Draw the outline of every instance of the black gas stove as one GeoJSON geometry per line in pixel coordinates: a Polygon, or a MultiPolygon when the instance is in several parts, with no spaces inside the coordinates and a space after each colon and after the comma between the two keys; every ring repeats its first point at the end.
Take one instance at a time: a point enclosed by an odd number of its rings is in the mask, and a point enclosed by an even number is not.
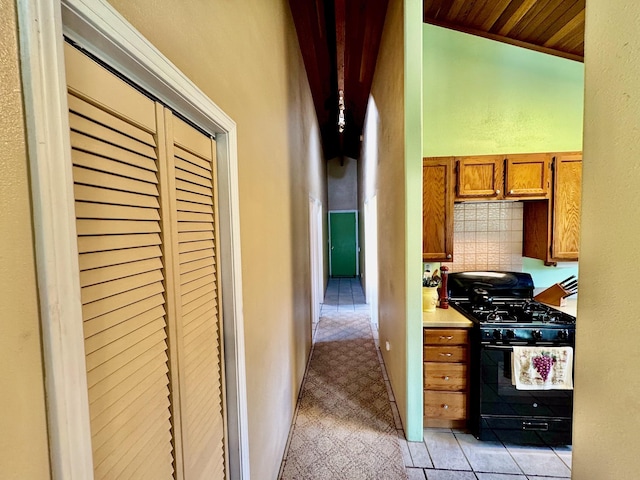
{"type": "Polygon", "coordinates": [[[462,301],[455,301],[455,307],[469,318],[479,323],[482,341],[508,342],[516,344],[520,342],[554,344],[552,343],[573,341],[575,326],[575,317],[533,300],[512,299],[494,302],[490,305],[474,305],[470,302],[462,301]]]}
{"type": "Polygon", "coordinates": [[[520,272],[462,272],[449,274],[449,292],[451,305],[477,324],[481,333],[480,338],[485,342],[521,344],[551,344],[573,342],[575,327],[575,317],[533,300],[533,280],[529,274],[520,272]]]}
{"type": "Polygon", "coordinates": [[[533,300],[534,283],[530,274],[519,272],[459,272],[450,274],[448,280],[448,290],[451,306],[462,313],[474,323],[471,333],[471,412],[470,427],[474,435],[481,440],[493,440],[496,436],[511,443],[561,445],[571,444],[572,390],[547,390],[529,391],[516,389],[512,376],[512,357],[514,347],[575,347],[575,317],[533,300]]]}

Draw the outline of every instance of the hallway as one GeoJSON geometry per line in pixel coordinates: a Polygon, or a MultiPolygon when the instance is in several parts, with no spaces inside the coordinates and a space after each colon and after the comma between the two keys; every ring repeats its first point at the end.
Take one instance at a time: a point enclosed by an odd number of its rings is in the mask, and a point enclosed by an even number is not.
{"type": "MultiPolygon", "coordinates": [[[[383,429],[376,432],[383,440],[388,431],[396,431],[403,463],[409,480],[557,480],[571,477],[571,447],[541,447],[517,446],[498,440],[482,443],[464,430],[426,428],[424,442],[407,442],[379,347],[376,328],[369,328],[370,312],[358,279],[336,278],[329,281],[309,366],[301,392],[294,426],[290,434],[288,449],[281,471],[281,479],[344,478],[404,478],[400,476],[389,476],[373,466],[376,476],[367,476],[366,469],[376,462],[376,458],[390,453],[375,451],[377,441],[373,442],[374,448],[362,444],[345,456],[345,445],[340,443],[349,432],[340,432],[340,422],[328,426],[332,430],[301,432],[299,427],[326,420],[317,418],[318,412],[309,413],[309,405],[304,403],[312,395],[329,397],[352,386],[383,393],[381,384],[374,381],[366,385],[360,385],[346,379],[345,366],[347,371],[353,367],[349,365],[346,353],[335,350],[341,331],[359,320],[361,330],[372,331],[375,344],[375,353],[382,377],[378,381],[384,380],[386,388],[385,400],[378,411],[385,418],[386,405],[390,405],[393,417],[383,421],[383,429]],[[317,372],[324,370],[321,395],[311,391],[318,386],[317,372]],[[355,464],[365,469],[348,472],[355,464]]],[[[370,399],[340,413],[349,417],[348,429],[357,428],[357,421],[354,417],[366,410],[370,399]]],[[[373,344],[369,341],[369,350],[359,350],[352,356],[360,363],[364,363],[367,355],[373,357],[371,350],[373,344]]],[[[391,449],[392,457],[397,442],[386,442],[385,447],[391,449]]],[[[329,416],[338,416],[334,410],[340,403],[329,403],[332,410],[329,416]]],[[[353,394],[370,395],[354,388],[353,394]]],[[[346,350],[354,350],[349,345],[346,350]]]]}
{"type": "Polygon", "coordinates": [[[392,410],[389,385],[372,333],[368,307],[364,302],[364,295],[358,281],[354,279],[332,279],[329,283],[308,366],[303,383],[280,474],[280,479],[330,479],[361,480],[376,479],[401,480],[406,478],[402,452],[396,430],[399,420],[396,409],[392,410]]]}

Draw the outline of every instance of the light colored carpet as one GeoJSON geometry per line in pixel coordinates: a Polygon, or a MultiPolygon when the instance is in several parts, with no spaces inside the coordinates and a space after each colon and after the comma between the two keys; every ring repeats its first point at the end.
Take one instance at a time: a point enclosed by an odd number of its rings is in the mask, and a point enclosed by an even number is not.
{"type": "Polygon", "coordinates": [[[392,480],[407,478],[392,412],[371,330],[369,316],[361,312],[332,312],[321,317],[312,354],[299,400],[298,409],[281,475],[282,480],[303,480],[328,479],[365,480],[377,479],[392,480]]]}

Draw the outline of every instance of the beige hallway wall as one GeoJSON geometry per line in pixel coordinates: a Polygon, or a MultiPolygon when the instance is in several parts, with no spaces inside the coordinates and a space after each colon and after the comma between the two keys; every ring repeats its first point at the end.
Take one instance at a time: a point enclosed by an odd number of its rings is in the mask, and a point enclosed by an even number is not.
{"type": "Polygon", "coordinates": [[[40,333],[29,182],[17,47],[15,5],[13,0],[0,0],[0,85],[0,224],[1,228],[0,243],[0,365],[0,385],[2,390],[0,401],[0,475],[3,479],[42,480],[49,478],[49,466],[40,333]]]}
{"type": "Polygon", "coordinates": [[[310,345],[310,293],[308,213],[309,194],[326,202],[323,165],[314,110],[288,4],[285,0],[253,0],[238,2],[181,2],[179,6],[172,0],[112,0],[112,5],[233,119],[238,126],[240,214],[249,423],[250,459],[252,479],[276,478],[310,345]]]}
{"type": "Polygon", "coordinates": [[[573,468],[573,478],[579,480],[622,479],[638,478],[640,464],[638,432],[640,428],[640,377],[637,366],[640,362],[640,350],[637,343],[638,315],[640,303],[637,292],[637,272],[640,259],[638,240],[640,233],[640,205],[638,201],[640,142],[640,61],[640,3],[623,0],[610,0],[606,2],[587,2],[585,53],[585,113],[582,214],[580,257],[580,287],[576,347],[573,468]]]}
{"type": "Polygon", "coordinates": [[[362,199],[367,199],[377,192],[378,216],[379,308],[379,335],[382,352],[402,418],[406,419],[407,395],[406,390],[406,253],[403,247],[405,243],[405,201],[404,88],[404,51],[403,24],[404,7],[402,0],[391,0],[389,4],[365,124],[362,165],[362,199]],[[388,340],[391,348],[388,352],[384,347],[388,340]]]}

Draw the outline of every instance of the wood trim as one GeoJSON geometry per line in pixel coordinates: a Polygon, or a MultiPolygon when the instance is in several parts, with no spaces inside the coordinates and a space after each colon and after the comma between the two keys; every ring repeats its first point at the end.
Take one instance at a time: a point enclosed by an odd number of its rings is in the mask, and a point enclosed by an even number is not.
{"type": "Polygon", "coordinates": [[[532,50],[584,63],[584,57],[552,48],[550,47],[545,47],[514,39],[501,35],[482,31],[477,29],[455,25],[445,21],[430,19],[425,19],[424,22],[430,24],[449,29],[458,31],[469,34],[486,38],[492,40],[532,50]]]}
{"type": "Polygon", "coordinates": [[[236,124],[199,89],[104,0],[26,0],[18,3],[21,61],[32,185],[37,266],[43,339],[52,478],[63,480],[85,480],[93,478],[93,467],[83,340],[78,261],[64,63],[62,50],[63,34],[146,89],[189,120],[218,135],[217,144],[220,214],[221,277],[225,292],[222,308],[226,324],[224,339],[229,429],[229,458],[230,478],[250,479],[241,272],[236,124]]]}
{"type": "Polygon", "coordinates": [[[59,6],[56,2],[48,0],[30,0],[17,3],[20,38],[21,67],[31,179],[37,272],[42,332],[51,473],[54,479],[84,480],[93,478],[93,468],[85,355],[74,205],[73,182],[66,87],[62,41],[62,25],[59,6]]]}

